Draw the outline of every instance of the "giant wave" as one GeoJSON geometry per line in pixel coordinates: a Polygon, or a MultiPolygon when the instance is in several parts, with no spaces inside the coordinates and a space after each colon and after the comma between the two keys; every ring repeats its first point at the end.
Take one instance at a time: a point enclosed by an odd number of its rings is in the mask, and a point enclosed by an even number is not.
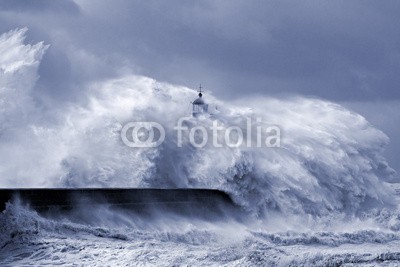
{"type": "MultiPolygon", "coordinates": [[[[284,99],[265,98],[259,99],[246,99],[245,103],[225,103],[207,94],[208,101],[220,107],[221,126],[225,128],[234,125],[243,126],[246,120],[260,118],[266,123],[280,126],[282,133],[280,148],[216,147],[209,143],[199,150],[187,142],[178,147],[173,137],[174,129],[179,118],[190,115],[190,102],[195,96],[194,91],[188,88],[157,82],[150,78],[133,75],[91,84],[88,88],[83,88],[86,104],[72,104],[46,114],[34,100],[38,66],[47,46],[42,43],[31,45],[24,44],[26,29],[20,29],[3,34],[0,38],[0,49],[3,55],[0,63],[1,69],[1,153],[0,186],[5,187],[158,187],[163,188],[180,187],[221,189],[229,193],[235,201],[247,209],[261,214],[270,210],[290,214],[309,214],[322,215],[337,211],[352,214],[369,208],[392,206],[393,192],[386,182],[393,180],[394,172],[382,156],[382,150],[389,140],[386,135],[372,126],[363,117],[336,104],[318,99],[295,97],[284,99]],[[159,147],[134,149],[123,145],[120,138],[120,131],[124,124],[131,121],[157,121],[165,127],[167,134],[165,142],[159,147]],[[57,116],[51,124],[42,118],[57,116]]],[[[210,126],[212,119],[206,118],[199,123],[210,126]]]]}

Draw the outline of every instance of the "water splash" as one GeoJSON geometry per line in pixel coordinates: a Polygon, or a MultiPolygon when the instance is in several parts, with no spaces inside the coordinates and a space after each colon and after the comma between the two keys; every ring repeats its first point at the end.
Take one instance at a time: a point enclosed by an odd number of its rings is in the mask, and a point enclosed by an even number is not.
{"type": "Polygon", "coordinates": [[[174,127],[180,117],[190,115],[190,101],[196,97],[195,91],[188,88],[157,82],[151,78],[132,75],[92,84],[82,89],[88,101],[84,104],[72,104],[51,111],[57,118],[54,123],[40,119],[47,116],[32,100],[39,62],[47,47],[42,43],[31,45],[24,44],[25,29],[4,33],[0,38],[0,51],[7,56],[0,61],[0,98],[2,102],[0,138],[0,186],[7,187],[168,187],[216,188],[227,191],[237,203],[255,214],[267,213],[327,215],[333,212],[352,214],[378,207],[393,207],[393,192],[385,183],[393,178],[394,173],[382,156],[382,149],[389,141],[386,135],[372,126],[361,116],[333,103],[317,99],[304,98],[276,99],[271,98],[247,99],[245,103],[226,104],[209,94],[204,97],[219,108],[219,115],[192,122],[197,125],[209,126],[216,118],[225,129],[232,125],[243,127],[248,119],[271,125],[278,125],[282,130],[281,148],[213,147],[211,143],[200,149],[196,149],[187,142],[181,147],[177,146],[174,127]],[[132,149],[122,144],[120,137],[122,125],[131,121],[157,121],[166,128],[166,141],[157,148],[132,149]]]}

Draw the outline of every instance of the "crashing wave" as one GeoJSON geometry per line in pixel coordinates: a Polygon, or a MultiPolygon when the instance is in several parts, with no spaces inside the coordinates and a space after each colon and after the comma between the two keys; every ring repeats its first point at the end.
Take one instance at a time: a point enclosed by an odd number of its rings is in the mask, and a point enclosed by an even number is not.
{"type": "Polygon", "coordinates": [[[281,147],[216,147],[209,143],[202,148],[197,148],[185,141],[180,148],[177,144],[175,128],[180,117],[190,116],[190,103],[196,93],[188,88],[157,82],[150,78],[132,75],[95,83],[84,89],[86,104],[71,104],[52,111],[52,115],[57,117],[54,123],[41,120],[47,115],[31,101],[37,74],[38,65],[47,47],[42,43],[31,45],[24,44],[26,29],[4,33],[0,38],[0,51],[7,56],[0,61],[1,108],[0,119],[2,123],[0,144],[1,150],[0,187],[150,187],[171,188],[175,187],[214,188],[228,192],[237,203],[256,214],[266,213],[327,215],[333,212],[356,214],[369,209],[394,206],[393,198],[394,192],[386,183],[392,180],[394,172],[388,165],[382,154],[383,147],[390,141],[386,135],[372,126],[361,116],[333,103],[324,100],[296,97],[285,99],[264,98],[237,104],[224,103],[207,93],[208,101],[220,107],[218,117],[206,117],[193,123],[197,125],[210,126],[216,118],[224,130],[233,125],[246,131],[245,125],[248,120],[265,125],[277,125],[281,130],[281,147]],[[160,146],[153,148],[129,148],[121,142],[120,133],[123,126],[131,121],[152,121],[160,123],[166,130],[166,139],[160,146]]]}

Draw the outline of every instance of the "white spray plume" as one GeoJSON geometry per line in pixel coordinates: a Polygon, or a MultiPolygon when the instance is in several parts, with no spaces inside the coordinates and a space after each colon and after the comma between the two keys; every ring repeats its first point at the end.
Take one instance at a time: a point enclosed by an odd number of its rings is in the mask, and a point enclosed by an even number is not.
{"type": "MultiPolygon", "coordinates": [[[[177,147],[174,128],[179,118],[190,115],[190,101],[196,97],[195,91],[188,88],[159,83],[150,78],[132,75],[92,84],[89,88],[84,88],[88,101],[87,105],[73,105],[53,111],[58,117],[57,123],[41,122],[42,115],[31,99],[37,77],[38,64],[47,47],[41,43],[34,45],[24,45],[25,29],[4,33],[0,38],[0,110],[0,163],[0,187],[158,187],[162,188],[187,187],[216,188],[230,193],[234,200],[247,209],[259,213],[271,210],[286,214],[310,214],[321,215],[336,211],[353,214],[363,209],[391,205],[392,192],[385,184],[393,177],[393,171],[381,155],[382,149],[388,142],[388,137],[373,127],[361,116],[351,112],[336,104],[316,99],[299,98],[281,99],[266,98],[246,101],[240,105],[224,103],[207,94],[205,98],[219,107],[220,112],[218,118],[224,128],[234,125],[243,126],[249,118],[254,122],[258,117],[266,124],[279,126],[282,131],[281,148],[217,148],[209,144],[198,150],[186,142],[182,147],[177,147]],[[133,149],[121,143],[120,132],[124,124],[131,121],[156,121],[166,128],[166,140],[160,147],[133,149]]],[[[206,118],[193,123],[210,126],[215,118],[206,118]]]]}

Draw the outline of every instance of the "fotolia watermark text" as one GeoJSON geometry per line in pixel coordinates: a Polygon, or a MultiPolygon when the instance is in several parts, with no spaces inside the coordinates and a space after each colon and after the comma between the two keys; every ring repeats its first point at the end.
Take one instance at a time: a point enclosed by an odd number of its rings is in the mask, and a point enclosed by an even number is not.
{"type": "MultiPolygon", "coordinates": [[[[173,128],[175,137],[173,137],[178,147],[189,144],[197,148],[202,148],[206,146],[221,147],[229,147],[233,148],[242,147],[266,147],[271,148],[276,147],[280,147],[281,141],[281,129],[276,125],[265,125],[260,118],[253,119],[248,117],[244,123],[236,125],[228,125],[214,119],[211,124],[203,123],[193,123],[193,118],[189,117],[181,117],[173,128]]],[[[166,135],[165,129],[160,123],[154,122],[129,122],[122,127],[121,134],[121,138],[124,144],[130,147],[156,147],[160,145],[165,141],[166,135]]]]}

